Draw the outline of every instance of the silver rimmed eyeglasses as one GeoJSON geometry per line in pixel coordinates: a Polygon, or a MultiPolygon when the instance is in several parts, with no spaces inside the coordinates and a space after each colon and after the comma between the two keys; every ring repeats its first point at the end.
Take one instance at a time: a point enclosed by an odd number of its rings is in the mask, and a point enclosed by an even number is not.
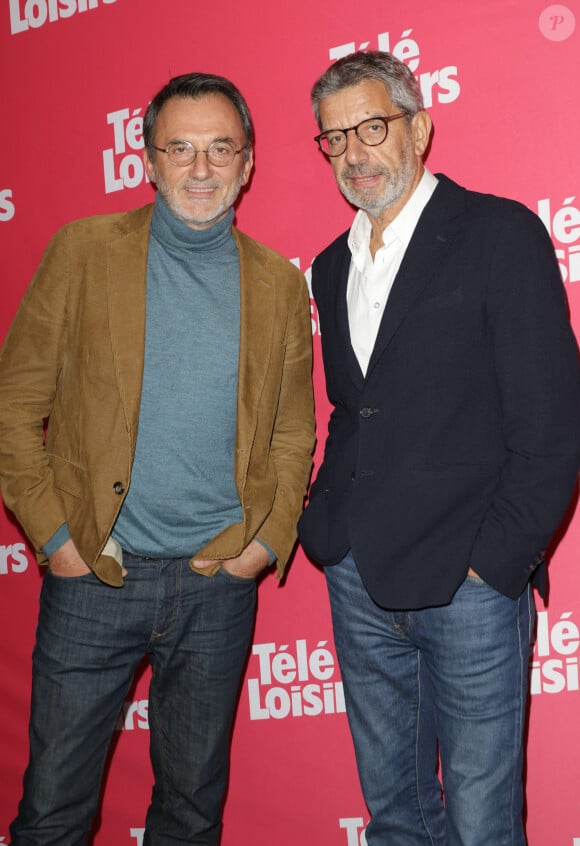
{"type": "Polygon", "coordinates": [[[408,112],[401,112],[388,116],[376,116],[365,120],[354,126],[342,129],[330,129],[314,137],[321,150],[326,156],[335,157],[342,155],[347,147],[347,136],[348,132],[354,132],[359,141],[368,146],[376,146],[384,142],[388,134],[388,123],[406,116],[408,112]]]}
{"type": "Polygon", "coordinates": [[[214,140],[206,150],[196,150],[190,142],[186,141],[172,141],[163,149],[152,144],[153,149],[166,154],[171,164],[180,167],[185,167],[193,163],[198,153],[204,153],[209,163],[217,167],[224,167],[230,164],[234,161],[235,156],[244,151],[247,147],[236,149],[233,143],[227,140],[214,140]]]}

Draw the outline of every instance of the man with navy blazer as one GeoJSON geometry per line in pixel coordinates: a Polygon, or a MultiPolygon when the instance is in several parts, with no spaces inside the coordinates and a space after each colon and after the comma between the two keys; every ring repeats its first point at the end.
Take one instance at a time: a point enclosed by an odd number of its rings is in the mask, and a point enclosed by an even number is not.
{"type": "Polygon", "coordinates": [[[531,586],[546,587],[543,552],[563,517],[574,488],[580,453],[580,381],[576,345],[567,319],[566,302],[551,242],[539,219],[519,203],[466,190],[442,175],[434,176],[422,166],[432,127],[411,70],[387,53],[356,53],[336,62],[314,85],[312,99],[321,134],[315,139],[331,161],[339,189],[359,211],[351,227],[314,261],[311,283],[319,312],[327,392],[333,407],[323,461],[298,528],[306,552],[325,566],[337,649],[362,788],[371,816],[366,833],[368,846],[431,844],[438,846],[523,846],[522,761],[529,658],[535,615],[531,586]],[[443,786],[436,775],[439,749],[443,786]]]}

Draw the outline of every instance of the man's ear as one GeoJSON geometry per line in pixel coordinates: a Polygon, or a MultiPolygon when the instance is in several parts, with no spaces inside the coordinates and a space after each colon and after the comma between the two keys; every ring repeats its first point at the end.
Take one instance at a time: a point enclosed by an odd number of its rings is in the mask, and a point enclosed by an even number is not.
{"type": "Polygon", "coordinates": [[[147,148],[144,148],[143,153],[143,160],[146,172],[150,182],[156,183],[156,168],[150,152],[147,148]]]}
{"type": "Polygon", "coordinates": [[[428,146],[432,129],[432,121],[429,114],[425,111],[421,111],[414,115],[411,122],[414,146],[415,152],[417,156],[422,157],[428,146]]]}
{"type": "Polygon", "coordinates": [[[240,155],[245,155],[245,159],[244,164],[242,171],[242,186],[245,186],[248,182],[250,178],[254,162],[253,149],[251,147],[240,155]]]}

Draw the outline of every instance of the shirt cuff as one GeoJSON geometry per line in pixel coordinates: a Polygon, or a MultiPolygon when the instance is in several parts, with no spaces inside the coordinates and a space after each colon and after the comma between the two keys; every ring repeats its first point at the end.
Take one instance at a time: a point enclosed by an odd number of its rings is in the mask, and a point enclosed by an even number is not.
{"type": "Polygon", "coordinates": [[[269,566],[273,564],[276,560],[277,556],[275,554],[268,545],[257,537],[254,539],[268,552],[269,558],[269,566]]]}
{"type": "Polygon", "coordinates": [[[67,541],[71,539],[68,524],[64,522],[56,531],[42,548],[42,551],[47,558],[59,549],[67,541]]]}

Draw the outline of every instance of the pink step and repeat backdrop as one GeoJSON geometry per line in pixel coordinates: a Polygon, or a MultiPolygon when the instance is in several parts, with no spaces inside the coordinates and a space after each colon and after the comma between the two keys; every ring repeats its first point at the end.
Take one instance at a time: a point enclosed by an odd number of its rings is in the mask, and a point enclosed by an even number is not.
{"type": "MultiPolygon", "coordinates": [[[[20,298],[52,233],[70,219],[136,207],[153,198],[141,161],[141,122],[148,100],[170,76],[194,70],[222,73],[235,81],[250,102],[257,129],[256,166],[251,185],[238,210],[239,227],[291,258],[308,275],[313,256],[352,221],[353,210],[339,197],[330,168],[311,140],[317,129],[308,104],[310,85],[331,61],[358,48],[389,49],[409,64],[419,80],[436,128],[427,164],[472,188],[517,198],[539,214],[554,242],[576,329],[580,329],[580,176],[578,166],[580,127],[580,1],[554,5],[544,0],[368,0],[362,5],[343,0],[295,0],[291,4],[262,0],[221,0],[217,5],[180,0],[1,0],[2,130],[0,134],[0,237],[1,241],[0,338],[5,335],[20,298]]],[[[242,689],[232,749],[232,774],[225,815],[224,846],[365,846],[366,809],[358,785],[332,637],[323,576],[298,549],[286,583],[281,588],[271,576],[261,585],[254,643],[242,689]]],[[[577,567],[580,520],[571,510],[552,558],[549,605],[539,605],[537,644],[531,671],[531,703],[527,763],[527,827],[530,846],[580,846],[580,575],[577,567]]],[[[0,508],[0,766],[0,843],[8,843],[8,825],[15,813],[26,756],[31,654],[41,576],[25,537],[7,512],[0,508]]],[[[95,846],[140,846],[150,787],[147,704],[148,670],[145,666],[120,715],[105,783],[95,846]]],[[[311,306],[319,441],[324,439],[328,408],[323,386],[317,313],[311,306]]]]}

